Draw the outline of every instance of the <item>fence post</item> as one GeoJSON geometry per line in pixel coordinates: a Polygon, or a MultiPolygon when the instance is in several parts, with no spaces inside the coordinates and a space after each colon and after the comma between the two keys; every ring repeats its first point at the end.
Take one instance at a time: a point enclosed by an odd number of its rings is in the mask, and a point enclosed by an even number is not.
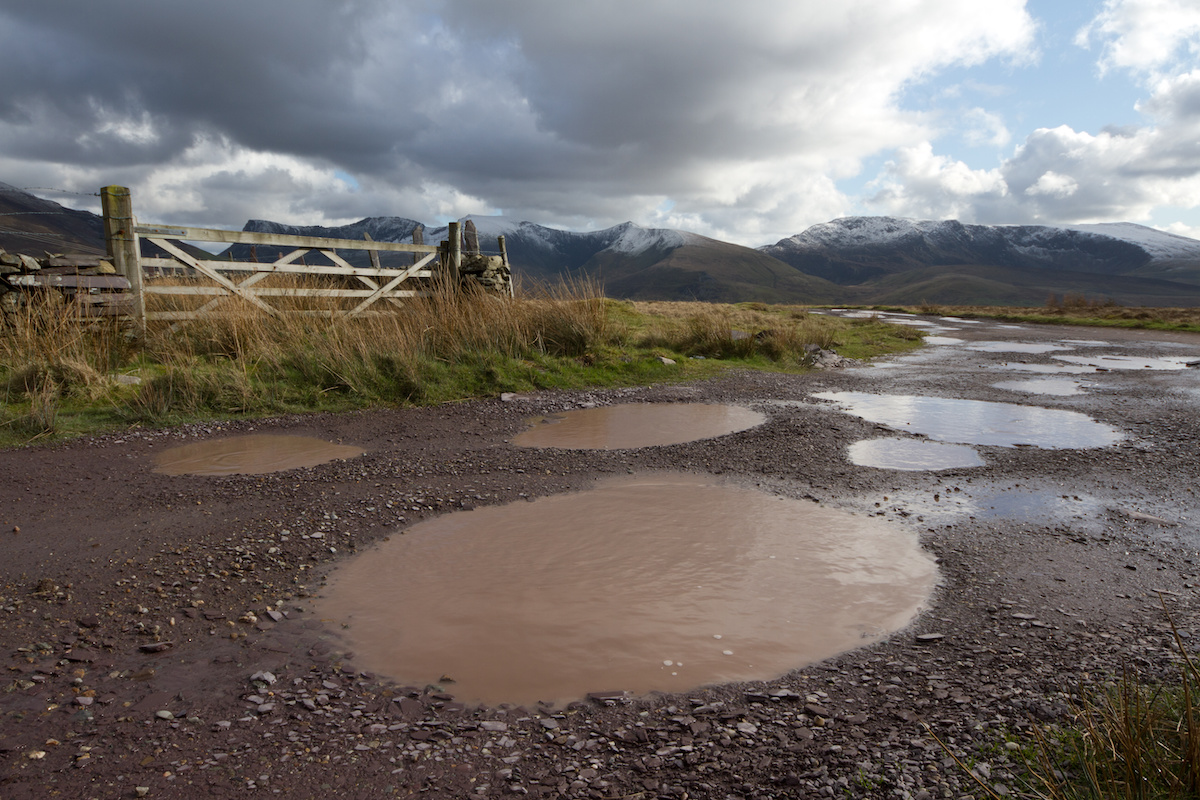
{"type": "Polygon", "coordinates": [[[143,291],[143,276],[140,261],[140,249],[139,238],[134,229],[136,222],[133,214],[130,191],[127,187],[109,186],[101,188],[102,208],[107,251],[114,263],[114,267],[129,281],[132,304],[131,313],[136,327],[140,334],[145,332],[145,299],[143,291]]]}
{"type": "Polygon", "coordinates": [[[450,222],[448,226],[449,250],[449,277],[452,285],[456,290],[459,286],[462,257],[462,242],[459,222],[450,222]]]}
{"type": "MultiPolygon", "coordinates": [[[[424,226],[419,224],[414,229],[412,235],[413,245],[424,245],[424,226]]],[[[420,257],[419,253],[415,252],[412,255],[412,263],[415,264],[419,262],[420,257]]]]}

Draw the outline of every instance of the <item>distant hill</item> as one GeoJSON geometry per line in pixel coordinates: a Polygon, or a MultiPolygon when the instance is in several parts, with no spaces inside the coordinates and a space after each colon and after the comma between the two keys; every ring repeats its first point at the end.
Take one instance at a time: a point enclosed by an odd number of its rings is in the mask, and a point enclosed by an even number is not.
{"type": "MultiPolygon", "coordinates": [[[[822,223],[772,245],[753,249],[678,230],[645,228],[629,222],[599,231],[565,231],[503,217],[474,216],[483,252],[497,252],[496,237],[503,235],[518,287],[573,278],[599,281],[609,297],[654,300],[749,301],[824,304],[914,304],[918,303],[1040,305],[1053,293],[1112,299],[1125,305],[1200,306],[1200,241],[1129,223],[1065,226],[973,225],[952,221],[922,221],[883,217],[850,217],[822,223]]],[[[33,254],[70,250],[103,252],[102,222],[95,214],[67,209],[0,182],[0,222],[0,248],[33,254]]],[[[370,217],[342,227],[298,226],[263,220],[247,221],[244,230],[362,240],[365,234],[378,241],[409,242],[420,222],[402,217],[370,217]]],[[[273,261],[280,249],[235,245],[220,256],[273,261]]],[[[435,245],[447,237],[446,226],[424,230],[424,242],[435,245]]],[[[384,265],[395,266],[412,263],[410,254],[384,254],[384,265]]],[[[352,263],[366,264],[366,254],[341,252],[352,263]]],[[[309,254],[307,263],[319,263],[321,257],[309,254]]]]}
{"type": "MultiPolygon", "coordinates": [[[[753,249],[677,230],[644,228],[630,222],[599,231],[571,232],[501,217],[467,217],[475,222],[482,252],[498,253],[497,237],[503,236],[518,287],[561,280],[593,279],[601,283],[607,296],[624,299],[692,300],[728,302],[750,301],[810,303],[833,302],[840,289],[826,280],[807,275],[770,256],[753,249]]],[[[250,231],[362,239],[365,231],[378,241],[409,242],[417,222],[400,217],[379,217],[339,227],[300,227],[259,220],[248,221],[244,229],[250,231]]],[[[448,236],[447,226],[424,230],[425,243],[438,243],[448,236]]],[[[275,248],[256,247],[259,260],[274,256],[275,248]]],[[[250,248],[237,246],[231,248],[234,258],[245,258],[250,248]]],[[[349,253],[342,255],[355,264],[349,253]]]]}
{"type": "Polygon", "coordinates": [[[101,254],[106,252],[102,218],[89,212],[69,209],[51,201],[44,200],[8,184],[0,182],[0,248],[8,252],[40,256],[46,253],[79,252],[101,254]]]}
{"type": "Polygon", "coordinates": [[[913,303],[921,301],[972,304],[1041,304],[1050,293],[1073,293],[1106,298],[1129,305],[1200,305],[1200,242],[1127,222],[1063,227],[1023,225],[969,225],[954,221],[921,221],[884,217],[851,217],[820,224],[760,250],[804,272],[823,277],[877,303],[913,303]]]}

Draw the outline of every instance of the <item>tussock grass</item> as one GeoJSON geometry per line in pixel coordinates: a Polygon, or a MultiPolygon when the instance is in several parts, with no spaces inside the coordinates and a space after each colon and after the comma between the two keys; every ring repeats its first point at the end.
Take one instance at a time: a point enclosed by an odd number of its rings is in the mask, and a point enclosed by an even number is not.
{"type": "MultiPolygon", "coordinates": [[[[690,303],[638,304],[607,299],[591,284],[546,287],[514,299],[433,286],[427,295],[354,318],[334,317],[324,300],[295,296],[272,297],[273,304],[308,313],[275,315],[240,299],[225,299],[211,316],[182,324],[152,322],[140,337],[114,320],[90,321],[54,305],[54,294],[32,303],[0,332],[0,387],[4,401],[0,444],[135,424],[158,425],[207,418],[434,403],[536,389],[639,384],[704,377],[730,365],[762,369],[805,369],[813,348],[836,349],[849,357],[866,357],[919,345],[919,337],[909,328],[861,320],[848,321],[808,314],[803,307],[690,303]],[[136,386],[119,380],[121,375],[137,376],[136,386]]],[[[150,294],[147,299],[150,311],[187,310],[208,299],[150,294]]]]}
{"type": "MultiPolygon", "coordinates": [[[[1058,726],[1032,726],[1031,736],[1022,749],[1025,764],[1024,789],[1018,796],[1055,800],[1182,800],[1200,797],[1200,673],[1172,620],[1171,624],[1180,657],[1178,684],[1166,685],[1143,682],[1135,672],[1125,669],[1119,680],[1080,693],[1069,724],[1058,726]]],[[[988,797],[999,800],[1003,796],[977,775],[937,737],[933,736],[988,797]]]]}
{"type": "Polygon", "coordinates": [[[1181,655],[1179,685],[1165,686],[1143,683],[1127,668],[1117,684],[1087,694],[1074,714],[1074,727],[1060,733],[1056,742],[1045,732],[1035,728],[1038,755],[1032,769],[1040,796],[1054,800],[1168,800],[1200,797],[1200,673],[1172,622],[1176,644],[1181,655]]]}

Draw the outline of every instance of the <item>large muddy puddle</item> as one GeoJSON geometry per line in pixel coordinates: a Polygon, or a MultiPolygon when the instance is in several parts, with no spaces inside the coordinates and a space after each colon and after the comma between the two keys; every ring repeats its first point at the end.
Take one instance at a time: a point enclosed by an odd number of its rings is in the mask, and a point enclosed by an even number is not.
{"type": "Polygon", "coordinates": [[[627,404],[574,410],[534,419],[531,428],[514,437],[512,443],[521,447],[610,450],[676,444],[730,434],[758,426],[767,420],[764,415],[741,406],[697,403],[660,403],[656,404],[627,404]]]}
{"type": "Polygon", "coordinates": [[[975,450],[968,446],[916,439],[873,439],[856,442],[848,448],[848,455],[852,463],[861,466],[904,471],[933,471],[981,466],[985,463],[975,450]]]}
{"type": "Polygon", "coordinates": [[[342,632],[358,666],[409,684],[439,684],[463,702],[507,703],[561,702],[599,691],[684,691],[704,684],[769,678],[876,640],[906,624],[920,610],[935,582],[937,568],[912,535],[879,521],[719,482],[703,475],[659,474],[607,482],[590,491],[444,515],[415,526],[337,569],[315,609],[325,621],[349,626],[342,632]]]}
{"type": "Polygon", "coordinates": [[[1012,447],[1022,445],[1053,449],[1103,447],[1114,443],[1123,438],[1117,430],[1077,412],[1003,403],[923,396],[884,395],[855,392],[820,392],[812,396],[835,402],[841,410],[866,420],[898,430],[924,435],[935,440],[968,444],[1012,447]]]}
{"type": "Polygon", "coordinates": [[[194,443],[166,450],[155,457],[155,472],[171,475],[199,475],[216,476],[238,474],[261,474],[314,466],[334,460],[357,457],[366,452],[360,447],[336,444],[309,437],[282,435],[256,434],[194,443]]]}

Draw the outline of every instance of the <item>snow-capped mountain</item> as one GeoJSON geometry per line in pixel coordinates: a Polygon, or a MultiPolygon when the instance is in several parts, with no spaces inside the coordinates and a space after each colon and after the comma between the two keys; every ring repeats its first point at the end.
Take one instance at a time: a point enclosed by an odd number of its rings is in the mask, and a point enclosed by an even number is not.
{"type": "Polygon", "coordinates": [[[805,271],[844,284],[856,284],[917,267],[960,265],[980,265],[1077,271],[1105,275],[1127,275],[1157,262],[1200,260],[1200,242],[1131,223],[1117,223],[1058,227],[1034,225],[973,225],[954,221],[913,220],[888,217],[847,217],[820,224],[760,250],[805,271]]]}
{"type": "MultiPolygon", "coordinates": [[[[562,278],[595,280],[611,298],[859,304],[961,303],[966,304],[1042,305],[1050,294],[1075,293],[1129,305],[1200,306],[1200,241],[1129,223],[1062,226],[964,224],[956,221],[919,221],[886,217],[853,217],[830,221],[757,250],[682,231],[642,227],[629,222],[599,231],[567,231],[505,217],[473,216],[483,252],[497,253],[496,237],[503,234],[519,287],[562,278]]],[[[99,216],[72,210],[0,183],[0,211],[8,214],[10,231],[0,233],[0,248],[39,255],[48,250],[102,252],[105,245],[99,216]]],[[[376,241],[410,242],[418,221],[400,217],[371,217],[342,227],[298,226],[263,220],[247,221],[244,230],[362,240],[366,234],[376,241]]],[[[274,260],[280,248],[237,245],[222,255],[240,259],[274,260]]],[[[412,264],[410,253],[382,254],[385,267],[412,264]]],[[[446,238],[446,227],[425,229],[424,242],[434,245],[446,238]]],[[[365,266],[366,253],[342,250],[341,257],[365,266]]],[[[308,264],[321,263],[321,256],[307,254],[308,264]]]]}

